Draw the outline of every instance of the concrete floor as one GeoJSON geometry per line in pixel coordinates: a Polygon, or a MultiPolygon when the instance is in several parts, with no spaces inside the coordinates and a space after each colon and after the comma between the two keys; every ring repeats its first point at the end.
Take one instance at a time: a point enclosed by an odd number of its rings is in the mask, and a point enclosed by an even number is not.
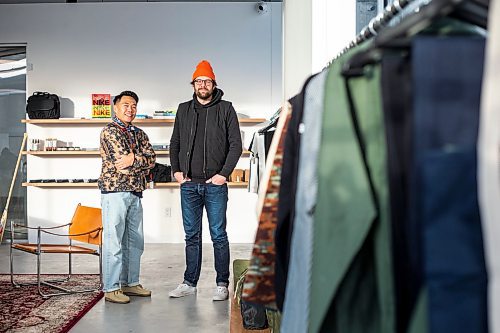
{"type": "MultiPolygon", "coordinates": [[[[132,297],[130,304],[121,305],[105,302],[104,298],[89,311],[69,332],[73,333],[104,332],[108,333],[121,332],[185,332],[208,333],[229,332],[229,317],[230,301],[215,302],[211,300],[213,290],[215,286],[215,275],[213,257],[213,250],[211,244],[203,244],[203,261],[197,295],[176,299],[168,298],[168,292],[179,284],[182,280],[184,269],[184,244],[146,244],[141,267],[141,282],[145,288],[152,289],[152,298],[132,297]]],[[[97,257],[81,255],[74,259],[73,273],[98,273],[97,257]]],[[[22,273],[36,273],[36,268],[35,256],[15,251],[15,272],[22,273]]],[[[43,273],[59,273],[66,268],[67,258],[59,255],[46,255],[42,263],[43,273]]],[[[231,259],[248,259],[251,254],[252,244],[231,244],[231,259]]],[[[0,273],[9,273],[9,245],[0,245],[0,273]]]]}

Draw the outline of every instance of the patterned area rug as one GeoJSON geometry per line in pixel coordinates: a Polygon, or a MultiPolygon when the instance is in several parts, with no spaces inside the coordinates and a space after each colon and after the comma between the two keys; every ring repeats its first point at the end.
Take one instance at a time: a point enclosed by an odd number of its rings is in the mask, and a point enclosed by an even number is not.
{"type": "MultiPolygon", "coordinates": [[[[25,286],[18,288],[11,285],[10,280],[10,275],[3,275],[0,275],[0,332],[43,332],[58,333],[67,332],[88,311],[103,297],[103,292],[97,292],[59,296],[55,296],[44,300],[38,293],[36,286],[25,286]]],[[[65,286],[92,287],[97,285],[99,280],[99,275],[73,275],[70,282],[65,283],[65,286]]],[[[15,275],[15,281],[20,282],[35,281],[37,275],[15,275]]],[[[51,277],[59,277],[56,275],[51,275],[51,277]]]]}

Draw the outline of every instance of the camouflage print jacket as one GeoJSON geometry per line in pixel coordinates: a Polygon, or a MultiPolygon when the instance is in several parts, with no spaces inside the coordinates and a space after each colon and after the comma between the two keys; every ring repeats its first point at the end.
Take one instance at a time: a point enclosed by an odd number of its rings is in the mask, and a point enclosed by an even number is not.
{"type": "Polygon", "coordinates": [[[146,176],[151,168],[155,165],[156,156],[154,151],[145,132],[136,127],[135,136],[136,147],[133,149],[129,133],[112,123],[110,123],[102,129],[100,136],[100,154],[102,158],[102,163],[101,174],[98,180],[98,186],[101,191],[112,192],[128,192],[135,191],[139,192],[146,190],[146,176]],[[117,170],[114,164],[119,156],[128,154],[133,150],[135,156],[133,165],[123,170],[117,170]]]}

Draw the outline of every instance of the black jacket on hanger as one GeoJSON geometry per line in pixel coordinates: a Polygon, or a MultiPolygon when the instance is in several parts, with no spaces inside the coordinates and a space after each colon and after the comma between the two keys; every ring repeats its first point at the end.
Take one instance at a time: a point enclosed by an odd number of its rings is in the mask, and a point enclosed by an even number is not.
{"type": "Polygon", "coordinates": [[[293,228],[293,222],[295,214],[295,202],[297,183],[299,156],[301,142],[299,131],[299,126],[302,121],[304,105],[304,100],[305,90],[309,82],[316,74],[307,79],[300,93],[289,100],[292,107],[292,114],[286,136],[281,174],[281,182],[279,194],[278,213],[278,218],[275,236],[276,253],[275,274],[275,283],[276,301],[278,309],[282,311],[284,302],[289,261],[290,253],[290,245],[293,228]]]}

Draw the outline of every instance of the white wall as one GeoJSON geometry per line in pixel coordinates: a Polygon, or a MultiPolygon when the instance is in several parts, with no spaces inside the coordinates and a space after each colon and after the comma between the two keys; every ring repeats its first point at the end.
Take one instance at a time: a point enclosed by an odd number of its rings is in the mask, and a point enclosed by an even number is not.
{"type": "Polygon", "coordinates": [[[356,0],[284,0],[284,98],[288,99],[300,92],[305,81],[311,74],[321,71],[334,56],[346,46],[356,36],[356,0]]]}
{"type": "Polygon", "coordinates": [[[345,47],[353,40],[356,35],[356,0],[343,1],[339,0],[313,0],[313,4],[312,15],[314,24],[312,30],[312,73],[319,72],[345,47]]]}
{"type": "Polygon", "coordinates": [[[305,0],[284,0],[283,10],[284,38],[284,74],[284,100],[287,100],[297,94],[301,89],[304,82],[312,73],[311,65],[313,56],[312,51],[312,29],[313,25],[312,18],[312,3],[316,0],[303,1],[305,0]]]}
{"type": "MultiPolygon", "coordinates": [[[[177,108],[178,103],[191,98],[192,89],[189,83],[196,64],[200,59],[208,59],[213,65],[219,86],[225,93],[224,98],[232,101],[237,111],[251,117],[269,117],[280,106],[282,89],[281,3],[269,3],[269,12],[261,16],[256,12],[254,3],[100,3],[0,5],[0,44],[26,43],[28,61],[33,67],[27,74],[28,95],[35,91],[48,91],[59,95],[62,100],[62,116],[67,117],[90,117],[90,94],[95,93],[116,94],[125,89],[135,90],[140,97],[139,113],[151,113],[157,109],[177,108]]],[[[30,187],[28,191],[28,225],[52,225],[66,223],[76,203],[99,206],[100,192],[94,189],[47,189],[30,187]]],[[[178,189],[157,189],[145,192],[144,201],[146,242],[183,242],[183,236],[178,189]],[[171,208],[173,217],[165,218],[165,208],[171,208]]],[[[66,158],[28,156],[28,179],[45,178],[98,178],[101,160],[94,157],[66,158]]],[[[228,213],[228,229],[230,242],[253,242],[256,227],[255,206],[256,197],[242,189],[231,189],[228,213]]],[[[27,131],[31,138],[55,137],[82,147],[97,147],[100,126],[43,126],[27,125],[27,131]]],[[[153,143],[169,142],[172,126],[162,127],[144,126],[153,143]]],[[[258,126],[245,127],[245,147],[258,126]]],[[[248,159],[241,159],[238,168],[248,168],[248,159]]],[[[208,230],[205,223],[204,242],[209,240],[208,230]]],[[[168,158],[162,157],[159,162],[168,163],[168,158]]]]}

